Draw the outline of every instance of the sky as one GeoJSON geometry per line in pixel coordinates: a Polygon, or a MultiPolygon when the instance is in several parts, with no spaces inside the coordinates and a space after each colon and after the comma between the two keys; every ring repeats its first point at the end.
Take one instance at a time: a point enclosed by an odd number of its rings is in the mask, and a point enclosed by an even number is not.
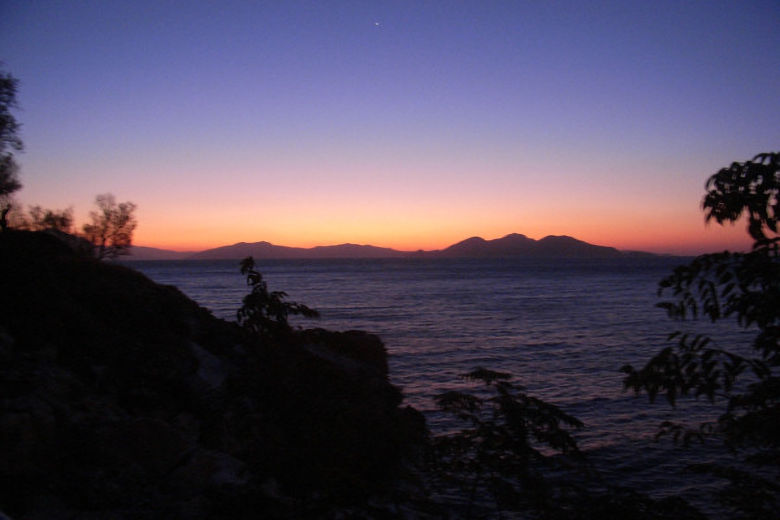
{"type": "Polygon", "coordinates": [[[19,202],[53,208],[73,207],[77,222],[84,222],[97,194],[109,192],[137,205],[136,245],[193,251],[243,241],[305,247],[352,242],[409,250],[442,248],[473,235],[495,238],[514,232],[538,239],[548,235],[568,235],[604,246],[683,255],[749,247],[745,226],[706,226],[700,205],[706,179],[722,167],[780,147],[780,2],[693,1],[666,2],[460,1],[71,1],[4,0],[0,5],[0,62],[19,82],[17,119],[23,124],[19,202]]]}

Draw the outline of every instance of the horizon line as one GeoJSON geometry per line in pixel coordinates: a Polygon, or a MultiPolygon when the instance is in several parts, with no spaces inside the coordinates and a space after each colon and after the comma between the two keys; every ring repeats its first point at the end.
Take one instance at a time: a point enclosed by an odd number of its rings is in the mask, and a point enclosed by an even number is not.
{"type": "Polygon", "coordinates": [[[592,243],[567,234],[549,234],[537,239],[522,233],[512,232],[493,238],[485,238],[479,235],[473,235],[454,242],[441,248],[426,249],[422,248],[410,249],[399,249],[394,247],[378,245],[369,243],[347,242],[343,242],[332,244],[320,244],[309,246],[294,246],[272,242],[265,240],[247,241],[243,240],[236,242],[230,243],[198,249],[174,249],[166,247],[150,246],[142,244],[132,244],[132,247],[144,247],[179,253],[199,253],[204,251],[243,244],[256,244],[264,242],[277,247],[287,247],[297,249],[313,249],[319,247],[335,247],[349,245],[361,247],[373,247],[383,249],[388,249],[403,253],[415,253],[420,251],[427,252],[439,251],[451,246],[470,239],[478,238],[487,241],[496,240],[514,235],[523,236],[531,240],[538,241],[550,237],[567,237],[596,246],[605,247],[610,247],[622,251],[640,251],[635,249],[623,249],[613,246],[592,243]]]}
{"type": "Polygon", "coordinates": [[[445,246],[437,248],[422,248],[404,249],[367,243],[350,242],[350,241],[331,244],[320,244],[308,246],[293,246],[271,242],[267,240],[247,241],[242,240],[214,246],[197,248],[175,248],[163,247],[134,243],[132,247],[140,247],[181,254],[198,254],[206,251],[244,244],[251,244],[266,243],[275,247],[284,247],[294,249],[309,250],[321,248],[345,246],[370,247],[408,254],[438,252],[470,239],[478,238],[487,242],[514,235],[523,236],[536,242],[549,237],[567,237],[594,246],[614,249],[622,253],[648,253],[653,255],[664,256],[694,257],[703,254],[728,250],[736,251],[744,249],[735,245],[730,247],[720,248],[711,248],[705,251],[700,247],[683,248],[669,244],[665,246],[639,247],[620,247],[589,242],[567,234],[549,234],[537,239],[521,233],[512,232],[493,238],[485,238],[477,234],[451,243],[445,246]]]}

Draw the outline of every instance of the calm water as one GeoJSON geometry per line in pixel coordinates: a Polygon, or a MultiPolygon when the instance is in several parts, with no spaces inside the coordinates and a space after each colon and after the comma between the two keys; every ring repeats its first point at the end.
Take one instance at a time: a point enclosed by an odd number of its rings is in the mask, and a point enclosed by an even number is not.
{"type": "MultiPolygon", "coordinates": [[[[320,310],[322,319],[299,324],[338,330],[361,329],[381,335],[390,354],[391,381],[403,389],[407,402],[425,413],[433,430],[447,429],[447,421],[434,410],[432,397],[441,391],[465,385],[458,376],[478,366],[512,373],[531,393],[558,405],[587,424],[577,439],[602,469],[622,484],[630,484],[658,496],[680,492],[695,500],[710,483],[678,473],[693,458],[689,450],[651,441],[659,421],[684,417],[697,422],[711,417],[712,408],[695,402],[676,412],[663,401],[651,406],[646,399],[622,391],[620,367],[628,362],[638,366],[667,344],[666,335],[682,326],[667,319],[663,311],[655,308],[657,283],[682,260],[669,258],[605,260],[375,260],[265,261],[258,264],[271,290],[284,290],[290,299],[320,310]]],[[[159,283],[174,285],[221,318],[233,320],[247,287],[235,261],[169,261],[130,263],[159,283]]],[[[731,323],[714,330],[710,324],[694,324],[725,345],[749,344],[750,334],[739,334],[731,323]]]]}

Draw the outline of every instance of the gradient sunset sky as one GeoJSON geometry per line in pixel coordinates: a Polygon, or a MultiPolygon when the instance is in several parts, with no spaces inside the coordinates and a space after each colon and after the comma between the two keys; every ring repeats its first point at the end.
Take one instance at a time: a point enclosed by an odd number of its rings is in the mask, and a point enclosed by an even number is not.
{"type": "Polygon", "coordinates": [[[613,2],[283,1],[259,2],[92,1],[64,2],[6,0],[0,4],[0,61],[20,81],[18,118],[27,151],[20,155],[22,188],[19,202],[57,208],[74,207],[78,222],[84,221],[95,195],[106,192],[138,204],[135,244],[181,250],[196,250],[243,241],[308,246],[353,242],[405,249],[437,249],[473,235],[495,238],[515,231],[536,238],[559,233],[602,245],[667,253],[694,253],[749,246],[744,227],[705,226],[700,206],[706,178],[721,167],[780,147],[780,2],[620,1],[613,2]]]}

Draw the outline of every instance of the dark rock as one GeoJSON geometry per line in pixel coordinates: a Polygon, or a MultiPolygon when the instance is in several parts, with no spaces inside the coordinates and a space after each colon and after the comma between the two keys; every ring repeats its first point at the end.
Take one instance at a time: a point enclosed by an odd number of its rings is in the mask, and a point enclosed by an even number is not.
{"type": "Polygon", "coordinates": [[[381,340],[378,336],[361,331],[333,332],[322,329],[312,329],[302,332],[302,339],[305,343],[308,350],[318,356],[329,359],[350,371],[373,371],[382,378],[387,378],[388,370],[387,352],[381,340]]]}
{"type": "Polygon", "coordinates": [[[426,434],[418,414],[400,408],[401,392],[387,381],[387,353],[378,337],[360,332],[335,333],[321,330],[301,332],[274,343],[250,336],[235,324],[216,319],[173,287],[161,286],[125,266],[103,263],[76,253],[58,237],[40,233],[10,232],[0,234],[0,275],[3,289],[0,304],[0,428],[0,510],[14,518],[224,518],[293,517],[297,511],[327,511],[346,506],[355,507],[395,486],[426,434]]]}

